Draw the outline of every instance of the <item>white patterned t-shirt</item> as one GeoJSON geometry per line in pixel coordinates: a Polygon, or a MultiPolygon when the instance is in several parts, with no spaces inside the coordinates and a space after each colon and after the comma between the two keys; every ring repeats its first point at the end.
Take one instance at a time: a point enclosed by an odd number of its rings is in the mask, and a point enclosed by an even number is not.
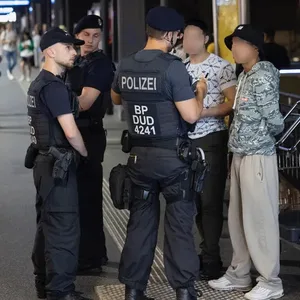
{"type": "MultiPolygon", "coordinates": [[[[202,76],[207,76],[207,81],[208,87],[207,94],[204,100],[204,108],[208,108],[216,106],[220,104],[224,103],[225,97],[223,94],[223,91],[228,88],[236,85],[236,77],[234,69],[232,65],[227,61],[214,54],[210,54],[208,58],[201,63],[197,64],[190,64],[188,61],[186,64],[186,68],[193,80],[193,84],[197,80],[202,76]]],[[[224,119],[224,117],[207,117],[199,120],[196,125],[195,131],[188,134],[191,139],[196,139],[207,135],[214,132],[225,130],[227,129],[224,119]]]]}

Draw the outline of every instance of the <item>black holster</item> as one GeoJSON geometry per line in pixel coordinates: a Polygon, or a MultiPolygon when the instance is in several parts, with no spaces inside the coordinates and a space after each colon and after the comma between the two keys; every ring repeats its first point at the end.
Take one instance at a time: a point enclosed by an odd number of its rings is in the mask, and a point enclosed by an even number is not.
{"type": "Polygon", "coordinates": [[[195,151],[194,158],[191,165],[192,174],[191,187],[196,193],[198,193],[202,192],[204,180],[208,169],[208,166],[205,160],[205,155],[203,150],[199,148],[196,148],[195,151]]]}
{"type": "Polygon", "coordinates": [[[129,209],[132,201],[132,183],[127,173],[127,167],[128,166],[119,164],[111,170],[109,178],[109,185],[111,197],[113,204],[116,208],[120,210],[125,209],[129,209]]]}
{"type": "Polygon", "coordinates": [[[55,158],[54,166],[53,167],[52,176],[54,179],[56,184],[65,185],[67,184],[69,167],[74,160],[75,163],[75,155],[73,150],[69,150],[59,149],[55,147],[50,147],[49,151],[48,152],[51,156],[55,158]]]}
{"type": "Polygon", "coordinates": [[[34,166],[35,160],[37,156],[39,151],[38,149],[34,147],[34,144],[32,144],[28,147],[27,152],[25,158],[24,166],[29,169],[32,169],[34,166]]]}
{"type": "Polygon", "coordinates": [[[124,130],[122,133],[121,142],[122,147],[122,151],[125,153],[130,153],[130,152],[132,148],[132,141],[128,130],[124,130]]]}

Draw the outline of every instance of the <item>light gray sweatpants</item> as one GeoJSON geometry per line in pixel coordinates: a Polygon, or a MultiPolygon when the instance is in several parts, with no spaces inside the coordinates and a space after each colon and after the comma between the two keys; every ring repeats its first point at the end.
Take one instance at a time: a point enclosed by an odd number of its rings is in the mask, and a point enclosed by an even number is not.
{"type": "Polygon", "coordinates": [[[259,155],[249,156],[241,156],[234,154],[231,169],[230,200],[228,218],[229,231],[233,249],[233,255],[231,265],[228,269],[225,276],[233,283],[247,285],[251,283],[250,273],[251,265],[251,260],[260,275],[257,280],[261,286],[275,290],[282,289],[282,280],[278,277],[280,269],[280,250],[279,227],[278,217],[279,211],[279,184],[277,163],[277,159],[276,155],[268,156],[259,155]]]}

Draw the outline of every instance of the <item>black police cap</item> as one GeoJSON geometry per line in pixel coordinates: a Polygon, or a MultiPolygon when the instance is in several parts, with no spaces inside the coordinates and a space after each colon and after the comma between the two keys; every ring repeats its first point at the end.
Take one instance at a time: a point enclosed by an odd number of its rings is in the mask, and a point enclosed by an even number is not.
{"type": "Polygon", "coordinates": [[[74,34],[77,34],[81,32],[82,30],[87,29],[98,29],[96,28],[102,29],[103,27],[103,22],[102,18],[96,15],[88,15],[79,20],[79,21],[75,27],[74,32],[74,34]]]}
{"type": "Polygon", "coordinates": [[[159,6],[154,8],[149,11],[146,17],[146,24],[152,28],[158,30],[166,32],[170,32],[179,31],[184,29],[184,18],[174,9],[167,7],[161,6],[159,6]]]}
{"type": "Polygon", "coordinates": [[[57,43],[71,44],[80,46],[84,44],[84,41],[77,39],[72,36],[67,32],[63,30],[58,27],[54,27],[45,33],[42,37],[40,43],[40,47],[42,51],[43,51],[49,47],[57,43]]]}

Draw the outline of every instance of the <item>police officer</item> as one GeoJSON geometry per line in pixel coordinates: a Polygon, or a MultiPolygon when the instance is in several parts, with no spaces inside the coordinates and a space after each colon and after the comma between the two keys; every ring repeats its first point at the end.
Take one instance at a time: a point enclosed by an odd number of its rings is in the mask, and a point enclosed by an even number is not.
{"type": "Polygon", "coordinates": [[[34,168],[33,173],[36,192],[37,229],[32,257],[36,279],[37,298],[46,298],[52,300],[76,300],[85,299],[74,292],[74,282],[76,278],[80,234],[78,200],[76,176],[76,161],[77,156],[87,157],[87,151],[74,119],[76,112],[76,98],[66,86],[60,76],[65,69],[73,66],[76,55],[73,45],[82,45],[84,42],[73,37],[59,28],[54,28],[45,33],[41,40],[40,46],[46,59],[43,69],[29,87],[27,100],[28,114],[32,144],[31,148],[36,151],[34,168]]]}
{"type": "Polygon", "coordinates": [[[199,265],[192,232],[195,209],[195,205],[190,179],[190,167],[184,156],[180,154],[188,146],[187,137],[188,130],[187,123],[194,123],[199,119],[203,108],[203,100],[207,89],[205,79],[201,79],[197,85],[197,98],[192,90],[189,76],[182,61],[177,57],[168,53],[174,46],[180,33],[184,26],[184,20],[175,10],[165,7],[156,7],[149,11],[146,19],[148,40],[144,49],[126,58],[121,61],[113,84],[111,93],[114,104],[123,104],[131,138],[132,148],[128,162],[128,173],[133,185],[132,190],[133,199],[131,206],[126,240],[121,257],[119,272],[119,280],[126,285],[125,300],[148,299],[144,294],[152,265],[157,238],[160,215],[159,193],[162,192],[166,200],[164,252],[165,268],[167,277],[170,284],[176,291],[177,299],[184,300],[193,300],[197,299],[194,283],[199,273],[199,265]]]}
{"type": "Polygon", "coordinates": [[[89,159],[87,163],[78,168],[78,186],[80,210],[80,216],[81,236],[79,260],[79,270],[83,271],[96,268],[101,268],[101,265],[106,264],[107,260],[107,253],[105,243],[105,237],[103,229],[102,200],[102,186],[103,174],[102,165],[104,153],[106,146],[106,134],[104,129],[102,120],[105,114],[110,98],[110,90],[114,75],[113,65],[111,60],[99,49],[99,45],[101,38],[102,20],[99,16],[93,15],[89,15],[82,18],[78,23],[74,30],[76,37],[85,41],[85,44],[81,46],[80,54],[75,63],[75,67],[67,73],[67,81],[70,85],[73,91],[77,93],[81,111],[77,123],[89,153],[89,159]]]}

